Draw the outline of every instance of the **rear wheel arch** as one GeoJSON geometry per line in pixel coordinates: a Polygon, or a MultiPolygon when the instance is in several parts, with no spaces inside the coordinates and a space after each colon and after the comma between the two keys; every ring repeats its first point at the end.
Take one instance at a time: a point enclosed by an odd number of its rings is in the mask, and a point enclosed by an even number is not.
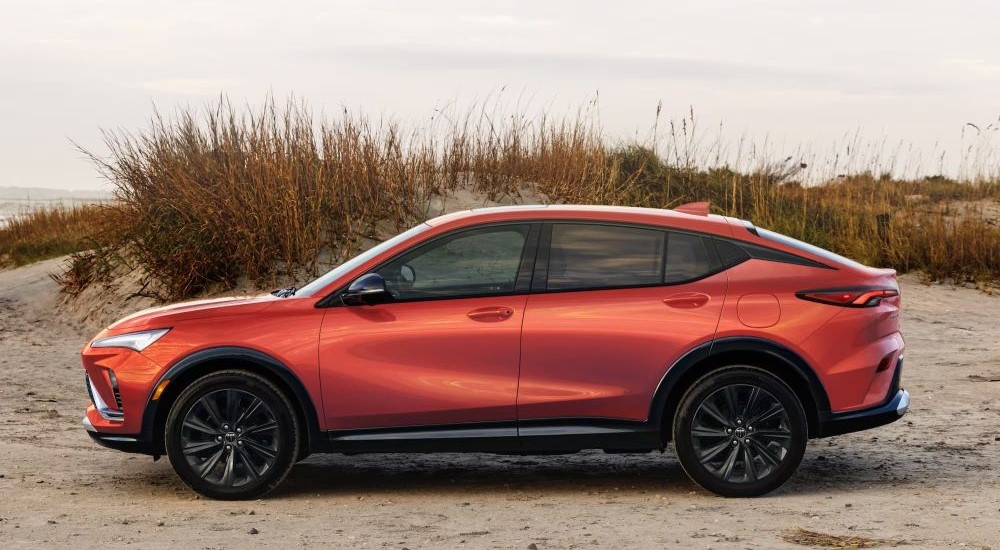
{"type": "Polygon", "coordinates": [[[300,380],[287,366],[267,354],[247,348],[225,347],[199,351],[178,361],[157,381],[157,386],[163,380],[171,380],[160,398],[154,401],[149,397],[144,415],[142,432],[150,441],[156,455],[164,454],[165,425],[171,408],[182,391],[192,383],[205,375],[222,370],[242,370],[262,376],[279,388],[292,403],[303,433],[300,440],[299,457],[304,459],[321,441],[317,413],[311,398],[300,380]]]}
{"type": "Polygon", "coordinates": [[[819,432],[819,426],[830,410],[829,401],[821,381],[811,366],[795,352],[780,344],[765,339],[749,337],[722,338],[706,343],[691,350],[671,366],[661,381],[654,396],[650,413],[650,422],[658,425],[664,442],[672,439],[672,425],[678,406],[685,393],[700,379],[711,372],[732,365],[746,365],[764,369],[777,377],[791,387],[801,403],[807,418],[810,437],[815,437],[819,432]]]}

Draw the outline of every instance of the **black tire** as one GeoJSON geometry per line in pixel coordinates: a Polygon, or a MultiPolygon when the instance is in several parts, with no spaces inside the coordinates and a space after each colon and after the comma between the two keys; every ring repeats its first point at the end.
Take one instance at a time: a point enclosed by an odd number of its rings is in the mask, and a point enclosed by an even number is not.
{"type": "Polygon", "coordinates": [[[708,491],[724,497],[751,497],[763,495],[781,486],[796,470],[802,459],[808,439],[808,424],[802,405],[792,389],[780,379],[765,370],[750,366],[729,366],[709,373],[694,384],[682,398],[674,421],[673,432],[675,449],[682,467],[693,480],[708,491]]]}
{"type": "Polygon", "coordinates": [[[278,387],[261,376],[241,370],[224,370],[204,376],[183,390],[171,408],[166,422],[165,443],[168,457],[176,473],[190,488],[202,495],[219,500],[239,500],[256,498],[275,488],[283,481],[295,463],[300,444],[301,430],[291,402],[278,387]]]}

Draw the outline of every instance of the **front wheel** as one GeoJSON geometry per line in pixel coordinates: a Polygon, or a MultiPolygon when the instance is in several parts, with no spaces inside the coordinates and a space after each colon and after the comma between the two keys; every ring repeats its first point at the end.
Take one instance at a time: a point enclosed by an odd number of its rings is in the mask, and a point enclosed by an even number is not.
{"type": "Polygon", "coordinates": [[[277,486],[287,475],[295,462],[299,445],[300,429],[291,404],[282,392],[267,379],[246,371],[228,370],[214,373],[197,380],[182,392],[172,406],[167,420],[165,438],[166,450],[174,470],[189,487],[208,498],[235,500],[256,498],[277,486]]]}
{"type": "Polygon", "coordinates": [[[731,366],[708,374],[693,385],[683,397],[674,421],[673,431],[675,448],[682,467],[695,482],[717,495],[729,497],[750,497],[765,494],[782,485],[795,471],[802,459],[808,438],[808,426],[802,406],[794,392],[782,381],[767,371],[749,366],[731,366]]]}

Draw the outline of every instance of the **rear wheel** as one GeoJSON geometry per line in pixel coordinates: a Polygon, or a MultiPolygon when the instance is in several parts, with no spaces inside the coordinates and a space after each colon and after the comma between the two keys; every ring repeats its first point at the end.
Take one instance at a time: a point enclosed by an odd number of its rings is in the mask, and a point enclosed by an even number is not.
{"type": "Polygon", "coordinates": [[[706,489],[721,496],[734,497],[760,496],[779,487],[794,473],[804,454],[808,436],[808,426],[802,406],[794,392],[782,381],[767,371],[749,366],[731,366],[708,374],[691,387],[682,399],[673,427],[676,452],[683,467],[692,479],[706,489]]]}
{"type": "Polygon", "coordinates": [[[277,486],[287,475],[295,462],[300,440],[300,428],[291,404],[282,392],[267,379],[246,371],[228,370],[211,374],[195,381],[181,393],[171,408],[166,425],[166,450],[173,468],[185,483],[198,493],[216,499],[232,500],[256,498],[277,486]]]}

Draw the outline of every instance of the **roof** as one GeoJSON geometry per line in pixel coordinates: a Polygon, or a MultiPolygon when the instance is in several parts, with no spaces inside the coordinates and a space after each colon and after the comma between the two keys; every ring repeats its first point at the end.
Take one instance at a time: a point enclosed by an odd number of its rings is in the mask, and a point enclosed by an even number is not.
{"type": "Polygon", "coordinates": [[[443,215],[426,222],[432,227],[461,226],[497,221],[532,220],[571,220],[604,221],[645,224],[721,234],[732,235],[725,217],[715,215],[699,215],[664,209],[618,206],[558,204],[560,205],[520,205],[478,208],[443,215]]]}

